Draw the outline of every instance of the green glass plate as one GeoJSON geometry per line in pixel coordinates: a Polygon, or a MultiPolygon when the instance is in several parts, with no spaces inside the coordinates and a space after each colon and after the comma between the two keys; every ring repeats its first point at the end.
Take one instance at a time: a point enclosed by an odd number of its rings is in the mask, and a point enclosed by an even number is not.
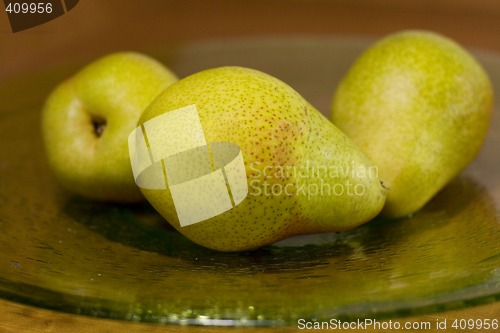
{"type": "MultiPolygon", "coordinates": [[[[465,172],[441,192],[422,210],[410,218],[395,220],[378,219],[349,232],[296,237],[252,252],[232,254],[214,252],[195,245],[174,230],[148,205],[113,205],[99,204],[76,197],[61,189],[47,168],[39,133],[40,111],[45,97],[54,86],[83,64],[77,64],[10,80],[0,82],[0,296],[18,302],[71,313],[135,321],[204,325],[296,325],[298,319],[315,320],[377,318],[393,318],[457,308],[500,300],[500,154],[500,119],[497,111],[487,141],[481,153],[465,172]]],[[[152,52],[182,77],[200,70],[223,65],[238,65],[260,69],[287,82],[320,110],[327,112],[332,93],[340,78],[358,54],[369,45],[369,41],[337,38],[265,39],[264,40],[206,41],[152,52]]],[[[476,53],[494,81],[496,95],[500,96],[500,55],[476,53]]]]}

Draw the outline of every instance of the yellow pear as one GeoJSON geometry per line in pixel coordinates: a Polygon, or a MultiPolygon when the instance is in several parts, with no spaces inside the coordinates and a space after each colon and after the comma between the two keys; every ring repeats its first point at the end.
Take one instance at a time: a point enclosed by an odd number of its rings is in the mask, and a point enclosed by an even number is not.
{"type": "Polygon", "coordinates": [[[472,55],[452,40],[432,32],[420,31],[404,31],[386,37],[373,45],[358,58],[342,80],[334,95],[331,108],[331,121],[360,147],[379,169],[379,175],[384,185],[388,190],[386,204],[381,214],[392,217],[401,217],[415,212],[428,202],[433,196],[462,171],[475,156],[482,145],[490,122],[493,95],[491,83],[485,71],[472,55]]]}
{"type": "Polygon", "coordinates": [[[384,205],[385,193],[373,164],[343,133],[293,89],[278,79],[259,71],[240,67],[221,67],[200,72],[185,78],[170,86],[155,99],[142,114],[137,127],[129,137],[130,156],[136,181],[145,197],[172,226],[196,243],[219,251],[239,251],[257,248],[296,234],[347,230],[368,221],[378,214],[384,205]]]}

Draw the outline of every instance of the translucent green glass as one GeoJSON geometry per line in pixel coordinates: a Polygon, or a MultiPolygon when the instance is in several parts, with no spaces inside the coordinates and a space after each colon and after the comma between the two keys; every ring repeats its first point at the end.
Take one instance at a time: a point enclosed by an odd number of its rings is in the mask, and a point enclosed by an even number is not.
{"type": "MultiPolygon", "coordinates": [[[[422,210],[411,217],[398,220],[377,219],[350,232],[295,237],[253,252],[228,254],[211,251],[195,245],[171,228],[148,204],[132,205],[100,204],[76,197],[61,189],[47,167],[40,137],[40,110],[47,93],[80,66],[72,66],[0,81],[0,296],[10,300],[71,313],[144,322],[213,325],[295,325],[299,318],[318,320],[372,318],[393,318],[457,308],[500,300],[500,153],[500,118],[497,111],[485,147],[467,170],[440,193],[422,210]]],[[[198,43],[158,50],[153,53],[182,77],[203,69],[226,65],[239,65],[260,69],[287,82],[320,110],[327,112],[334,88],[353,60],[369,43],[361,40],[322,38],[272,39],[198,43]]],[[[496,95],[500,96],[500,56],[476,53],[494,82],[496,95]]]]}

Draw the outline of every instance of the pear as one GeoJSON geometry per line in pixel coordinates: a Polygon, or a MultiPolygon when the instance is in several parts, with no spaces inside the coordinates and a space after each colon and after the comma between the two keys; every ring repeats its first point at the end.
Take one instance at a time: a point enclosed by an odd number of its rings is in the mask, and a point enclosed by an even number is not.
{"type": "Polygon", "coordinates": [[[492,85],[485,71],[470,53],[451,39],[432,32],[411,30],[392,34],[374,44],[358,58],[341,81],[334,95],[331,107],[331,120],[337,126],[360,147],[379,169],[381,181],[388,190],[386,204],[381,214],[390,217],[402,217],[413,213],[422,207],[471,162],[483,144],[490,121],[493,96],[492,85]]]}
{"type": "Polygon", "coordinates": [[[171,225],[188,238],[201,245],[218,251],[243,251],[261,247],[293,235],[348,230],[368,221],[378,214],[384,205],[385,193],[374,165],[348,138],[293,89],[278,79],[257,70],[239,67],[220,67],[192,74],[167,88],[144,111],[135,130],[129,135],[129,150],[135,178],[146,199],[171,225]]]}
{"type": "Polygon", "coordinates": [[[127,137],[134,128],[144,108],[163,90],[178,79],[174,73],[157,61],[143,54],[128,52],[121,52],[108,55],[96,60],[57,86],[47,99],[42,111],[42,133],[48,163],[56,178],[64,188],[72,192],[94,200],[117,202],[133,202],[145,200],[134,182],[127,146],[127,137]]]}

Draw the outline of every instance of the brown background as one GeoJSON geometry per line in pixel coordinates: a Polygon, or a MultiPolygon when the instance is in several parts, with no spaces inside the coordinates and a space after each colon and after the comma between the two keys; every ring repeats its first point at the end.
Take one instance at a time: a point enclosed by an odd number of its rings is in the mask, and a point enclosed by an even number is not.
{"type": "Polygon", "coordinates": [[[65,15],[43,25],[13,34],[10,29],[5,12],[0,13],[0,78],[15,75],[41,67],[54,65],[69,60],[90,59],[111,51],[131,49],[139,51],[188,40],[245,36],[278,35],[319,35],[380,36],[400,29],[417,28],[434,30],[450,36],[468,47],[486,48],[500,52],[500,1],[496,0],[299,0],[186,0],[182,1],[162,0],[81,0],[77,6],[65,15]]]}
{"type": "MultiPolygon", "coordinates": [[[[163,0],[82,0],[75,8],[65,15],[45,24],[22,32],[12,33],[2,6],[0,16],[0,80],[34,71],[77,61],[85,61],[113,51],[124,50],[144,51],[193,40],[235,38],[242,36],[295,35],[350,36],[377,37],[399,30],[411,28],[428,29],[448,35],[467,47],[484,49],[500,53],[500,1],[496,0],[325,0],[212,0],[175,1],[163,0]]],[[[169,327],[160,327],[102,320],[57,313],[0,300],[0,332],[159,332],[234,332],[239,330],[169,327]]],[[[466,309],[462,311],[404,319],[408,321],[431,320],[438,318],[500,318],[500,302],[490,305],[466,309]]],[[[273,331],[293,332],[297,329],[278,329],[273,331]]],[[[255,330],[240,330],[246,332],[255,330]]]]}

